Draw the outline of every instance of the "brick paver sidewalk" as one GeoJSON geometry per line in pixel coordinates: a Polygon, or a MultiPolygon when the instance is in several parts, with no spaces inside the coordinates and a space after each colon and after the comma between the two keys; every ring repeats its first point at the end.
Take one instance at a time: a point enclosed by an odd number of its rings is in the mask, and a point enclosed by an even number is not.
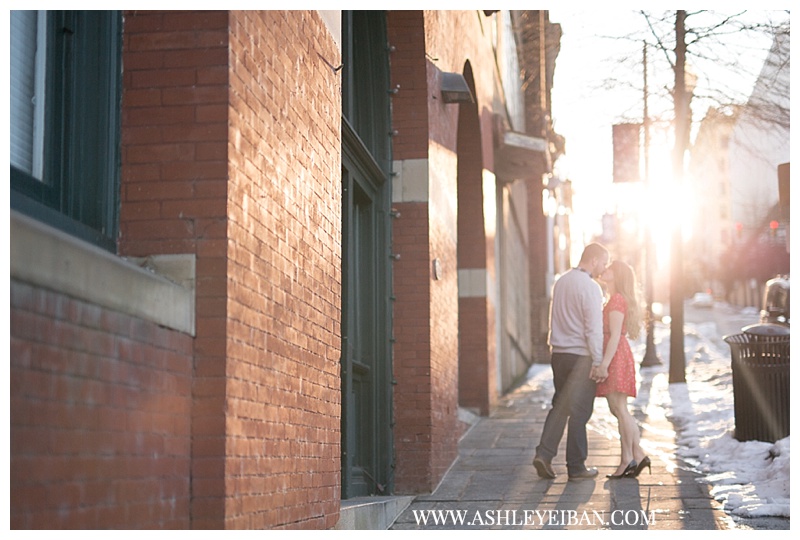
{"type": "MultiPolygon", "coordinates": [[[[544,420],[552,398],[552,387],[533,378],[524,385],[503,397],[490,416],[479,420],[459,443],[459,457],[433,494],[418,497],[396,520],[391,529],[545,529],[589,530],[596,529],[706,530],[735,529],[735,525],[711,496],[707,486],[696,481],[698,475],[682,464],[675,454],[675,429],[659,407],[645,407],[646,413],[635,413],[643,429],[642,445],[652,458],[652,475],[645,469],[637,479],[608,479],[604,476],[613,472],[619,462],[619,445],[616,420],[609,412],[604,398],[595,400],[595,411],[589,426],[589,456],[586,466],[599,468],[600,474],[595,480],[568,481],[564,453],[566,434],[553,464],[558,477],[554,480],[540,479],[531,464],[544,420]]],[[[658,384],[659,379],[645,374],[639,392],[649,392],[649,385],[658,384]]]]}

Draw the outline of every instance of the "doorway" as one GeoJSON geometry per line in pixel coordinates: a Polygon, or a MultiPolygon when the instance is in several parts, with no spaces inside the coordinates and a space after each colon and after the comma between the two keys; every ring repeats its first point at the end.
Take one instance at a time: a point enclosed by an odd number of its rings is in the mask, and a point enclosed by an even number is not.
{"type": "Polygon", "coordinates": [[[389,119],[388,82],[388,53],[386,45],[385,13],[377,11],[343,11],[343,47],[342,192],[342,352],[341,364],[342,384],[342,497],[346,499],[361,496],[390,494],[392,487],[394,461],[392,433],[391,290],[391,247],[390,207],[391,203],[389,119]]]}

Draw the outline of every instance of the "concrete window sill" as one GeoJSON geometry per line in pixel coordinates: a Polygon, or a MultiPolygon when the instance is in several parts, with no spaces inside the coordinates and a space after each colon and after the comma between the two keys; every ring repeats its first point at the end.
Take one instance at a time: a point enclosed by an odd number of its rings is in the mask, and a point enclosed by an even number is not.
{"type": "Polygon", "coordinates": [[[128,260],[112,254],[15,211],[10,212],[10,271],[11,279],[36,285],[192,335],[195,335],[195,255],[171,255],[128,260]]]}

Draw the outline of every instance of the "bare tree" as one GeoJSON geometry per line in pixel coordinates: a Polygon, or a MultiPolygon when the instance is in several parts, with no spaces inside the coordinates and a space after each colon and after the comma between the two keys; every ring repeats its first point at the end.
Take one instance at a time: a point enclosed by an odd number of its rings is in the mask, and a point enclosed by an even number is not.
{"type": "MultiPolygon", "coordinates": [[[[751,99],[752,86],[742,85],[743,81],[757,82],[763,68],[770,67],[771,77],[764,79],[764,84],[770,84],[773,93],[789,96],[789,78],[784,76],[789,67],[789,11],[759,11],[751,10],[726,13],[715,11],[686,11],[685,26],[686,60],[687,70],[695,85],[692,89],[693,119],[699,122],[710,107],[725,112],[744,106],[757,122],[789,129],[789,109],[787,103],[751,99]],[[763,66],[766,59],[772,66],[763,66]],[[775,46],[785,42],[783,48],[775,46]],[[769,54],[771,49],[778,54],[769,54]]],[[[623,58],[610,59],[609,75],[600,87],[617,90],[628,87],[641,91],[629,74],[641,70],[641,48],[643,40],[654,53],[649,56],[652,63],[650,88],[651,96],[651,113],[654,124],[669,123],[673,120],[673,94],[676,44],[674,11],[655,12],[639,11],[643,24],[626,35],[604,36],[610,40],[631,42],[630,53],[623,58]]],[[[638,117],[641,107],[632,103],[631,111],[620,113],[624,116],[638,117]]]]}
{"type": "MultiPolygon", "coordinates": [[[[789,11],[724,13],[702,10],[655,13],[640,11],[646,28],[623,37],[633,42],[631,56],[620,64],[627,73],[636,69],[632,64],[637,61],[633,46],[641,47],[642,41],[655,50],[654,58],[661,66],[653,70],[657,77],[649,90],[657,109],[655,121],[673,125],[674,131],[673,171],[676,187],[680,190],[684,168],[683,155],[689,144],[693,110],[701,120],[708,110],[735,111],[749,122],[764,128],[778,128],[789,132],[789,11]],[[742,85],[742,80],[748,80],[757,87],[742,85]],[[694,100],[695,108],[689,107],[694,100]]],[[[670,342],[670,382],[683,382],[685,378],[683,327],[684,270],[683,245],[680,228],[676,227],[673,235],[671,251],[670,308],[672,323],[670,342]]],[[[618,88],[618,82],[613,75],[605,82],[607,86],[618,88]]]]}

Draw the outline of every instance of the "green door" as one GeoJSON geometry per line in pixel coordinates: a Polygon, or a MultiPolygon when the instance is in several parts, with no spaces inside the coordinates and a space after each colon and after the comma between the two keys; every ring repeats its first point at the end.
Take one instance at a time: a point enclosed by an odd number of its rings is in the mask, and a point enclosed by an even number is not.
{"type": "Polygon", "coordinates": [[[343,490],[346,498],[387,492],[387,456],[386,439],[388,432],[387,387],[388,353],[386,343],[385,267],[386,249],[382,239],[382,214],[379,179],[369,175],[345,149],[342,169],[343,211],[342,381],[343,393],[343,490]]]}
{"type": "Polygon", "coordinates": [[[385,37],[385,13],[372,12],[343,12],[343,64],[342,175],[342,463],[342,498],[390,494],[393,468],[392,418],[390,212],[391,196],[389,147],[388,58],[385,37]]]}

